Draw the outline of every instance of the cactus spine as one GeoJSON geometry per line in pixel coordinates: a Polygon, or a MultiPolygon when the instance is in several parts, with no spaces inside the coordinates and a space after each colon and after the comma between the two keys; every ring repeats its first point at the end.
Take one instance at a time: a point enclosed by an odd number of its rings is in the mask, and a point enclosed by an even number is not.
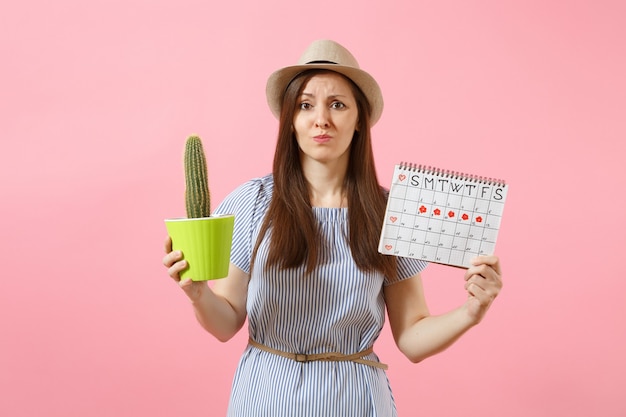
{"type": "Polygon", "coordinates": [[[209,187],[206,160],[201,140],[198,136],[190,136],[187,140],[185,148],[184,159],[185,178],[186,186],[185,195],[187,218],[196,218],[209,217],[211,212],[209,187]]]}

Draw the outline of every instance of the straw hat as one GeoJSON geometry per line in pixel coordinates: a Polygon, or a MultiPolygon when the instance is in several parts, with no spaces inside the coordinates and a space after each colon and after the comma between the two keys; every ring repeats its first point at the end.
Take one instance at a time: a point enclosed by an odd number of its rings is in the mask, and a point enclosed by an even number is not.
{"type": "Polygon", "coordinates": [[[300,58],[297,65],[283,68],[276,71],[269,77],[266,87],[266,93],[268,104],[273,114],[278,118],[280,117],[282,99],[285,91],[290,82],[300,73],[309,69],[325,69],[337,72],[351,79],[362,91],[368,100],[372,111],[370,122],[372,126],[379,120],[383,109],[383,100],[382,93],[378,84],[374,78],[366,72],[360,69],[358,62],[348,50],[339,44],[331,40],[316,40],[307,48],[300,58]]]}

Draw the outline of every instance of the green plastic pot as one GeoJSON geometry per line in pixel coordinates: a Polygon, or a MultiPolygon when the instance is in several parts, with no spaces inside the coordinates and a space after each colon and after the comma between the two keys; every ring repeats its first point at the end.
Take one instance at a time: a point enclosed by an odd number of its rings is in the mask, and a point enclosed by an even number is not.
{"type": "Polygon", "coordinates": [[[172,240],[172,249],[181,251],[189,266],[180,275],[182,280],[190,278],[194,281],[203,281],[223,278],[228,275],[234,223],[234,215],[216,215],[211,217],[197,218],[178,218],[165,220],[166,227],[169,235],[172,240]]]}

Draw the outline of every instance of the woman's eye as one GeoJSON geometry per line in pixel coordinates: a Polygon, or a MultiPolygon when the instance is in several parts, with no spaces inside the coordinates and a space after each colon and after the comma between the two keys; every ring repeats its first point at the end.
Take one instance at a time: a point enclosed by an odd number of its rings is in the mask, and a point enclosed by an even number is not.
{"type": "Polygon", "coordinates": [[[331,104],[331,108],[334,109],[342,109],[346,106],[343,103],[339,102],[334,102],[331,104]]]}
{"type": "Polygon", "coordinates": [[[310,103],[304,102],[300,104],[300,109],[303,110],[308,110],[312,108],[312,105],[310,103]]]}

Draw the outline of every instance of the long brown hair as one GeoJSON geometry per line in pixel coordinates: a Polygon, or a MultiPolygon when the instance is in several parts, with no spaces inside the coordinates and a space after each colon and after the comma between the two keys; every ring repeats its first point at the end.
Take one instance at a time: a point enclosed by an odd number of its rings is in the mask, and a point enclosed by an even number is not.
{"type": "MultiPolygon", "coordinates": [[[[271,201],[252,255],[253,263],[264,235],[272,228],[267,265],[291,268],[306,264],[307,274],[314,269],[318,261],[319,235],[310,200],[309,188],[302,169],[298,145],[292,128],[294,116],[301,94],[309,80],[314,76],[327,71],[321,70],[308,70],[295,77],[288,86],[283,97],[277,142],[273,165],[274,188],[271,201]]],[[[396,278],[396,261],[394,257],[381,255],[377,250],[386,204],[386,197],[378,182],[374,162],[369,121],[371,111],[367,99],[358,87],[348,78],[344,77],[349,83],[357,103],[358,115],[358,126],[351,143],[348,166],[344,186],[348,201],[349,232],[348,241],[356,266],[365,271],[378,270],[390,279],[396,278]]]]}

